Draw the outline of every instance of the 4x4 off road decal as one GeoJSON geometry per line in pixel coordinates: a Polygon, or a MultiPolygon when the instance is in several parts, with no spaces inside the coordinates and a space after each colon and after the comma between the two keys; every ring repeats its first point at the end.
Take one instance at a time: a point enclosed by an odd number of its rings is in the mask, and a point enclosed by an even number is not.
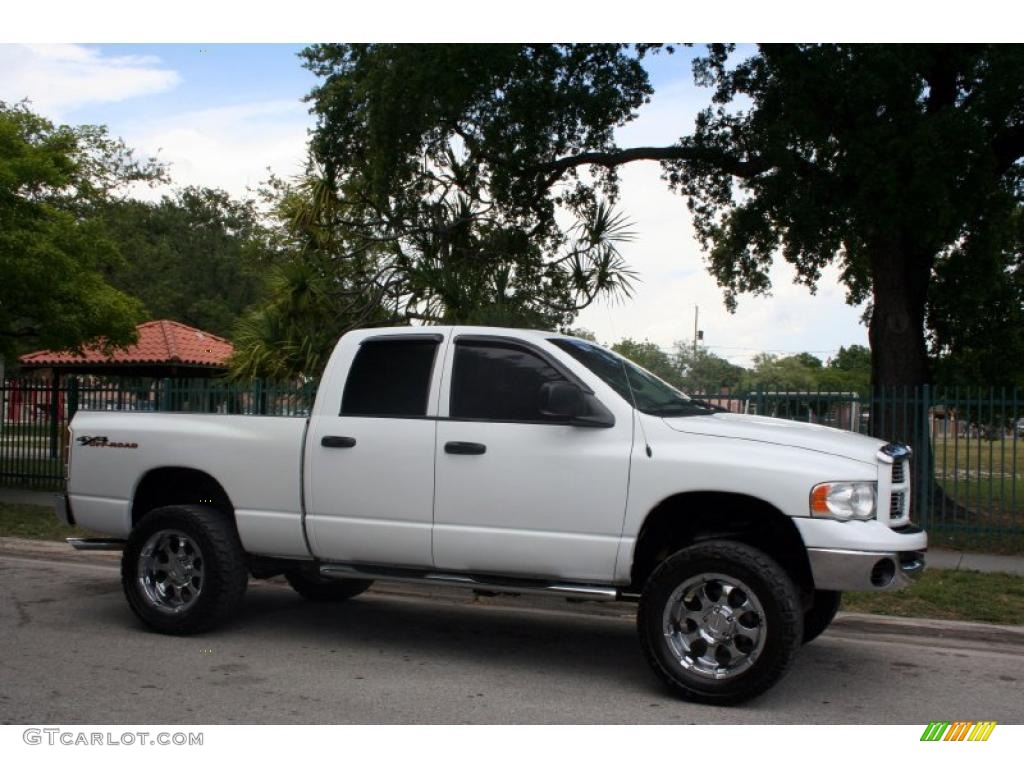
{"type": "Polygon", "coordinates": [[[987,741],[992,732],[997,724],[996,721],[932,721],[928,725],[921,737],[920,741],[987,741]]]}
{"type": "Polygon", "coordinates": [[[138,448],[138,444],[134,442],[117,442],[109,441],[106,436],[83,436],[77,437],[77,442],[83,446],[118,448],[129,448],[133,449],[138,448]]]}

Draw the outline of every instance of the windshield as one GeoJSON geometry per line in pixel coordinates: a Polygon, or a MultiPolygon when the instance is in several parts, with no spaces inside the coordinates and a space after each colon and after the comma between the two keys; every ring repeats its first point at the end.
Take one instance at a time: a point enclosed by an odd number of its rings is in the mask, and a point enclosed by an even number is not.
{"type": "Polygon", "coordinates": [[[711,409],[689,398],[681,392],[634,363],[604,348],[581,339],[567,338],[548,339],[599,377],[631,405],[647,414],[664,417],[698,415],[713,413],[711,409]]]}

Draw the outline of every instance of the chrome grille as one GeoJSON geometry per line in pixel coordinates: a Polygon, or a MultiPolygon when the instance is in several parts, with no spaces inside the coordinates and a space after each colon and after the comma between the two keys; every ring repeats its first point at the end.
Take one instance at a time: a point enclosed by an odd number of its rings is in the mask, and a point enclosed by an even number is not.
{"type": "Polygon", "coordinates": [[[892,465],[892,483],[894,486],[903,484],[905,475],[905,466],[906,462],[902,461],[898,461],[892,465]]]}

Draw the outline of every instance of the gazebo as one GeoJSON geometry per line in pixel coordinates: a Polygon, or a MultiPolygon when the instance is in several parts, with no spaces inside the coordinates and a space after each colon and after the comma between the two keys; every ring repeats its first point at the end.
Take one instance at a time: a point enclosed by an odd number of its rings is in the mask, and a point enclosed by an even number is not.
{"type": "Polygon", "coordinates": [[[42,350],[23,355],[19,358],[23,369],[31,371],[50,370],[56,379],[65,374],[83,374],[132,378],[207,378],[221,374],[227,370],[227,361],[233,352],[233,345],[227,340],[205,331],[172,320],[156,320],[137,325],[138,340],[135,344],[106,354],[97,346],[87,348],[80,354],[69,352],[42,350]]]}

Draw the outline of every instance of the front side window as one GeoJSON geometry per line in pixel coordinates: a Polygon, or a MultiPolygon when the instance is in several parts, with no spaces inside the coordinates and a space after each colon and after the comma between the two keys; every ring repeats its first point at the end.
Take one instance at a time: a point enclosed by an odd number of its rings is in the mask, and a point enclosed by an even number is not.
{"type": "Polygon", "coordinates": [[[439,341],[432,339],[397,338],[364,342],[355,356],[345,385],[341,408],[341,416],[412,417],[426,416],[432,372],[439,341]]]}
{"type": "Polygon", "coordinates": [[[599,377],[631,405],[645,413],[658,416],[682,416],[707,414],[713,411],[694,401],[654,375],[626,359],[604,348],[580,339],[570,338],[552,338],[551,342],[570,355],[599,377]]]}
{"type": "Polygon", "coordinates": [[[552,420],[540,413],[541,399],[541,388],[545,383],[566,380],[563,376],[540,356],[517,345],[489,342],[457,342],[452,376],[450,410],[450,418],[504,421],[521,421],[534,422],[552,420]]]}

